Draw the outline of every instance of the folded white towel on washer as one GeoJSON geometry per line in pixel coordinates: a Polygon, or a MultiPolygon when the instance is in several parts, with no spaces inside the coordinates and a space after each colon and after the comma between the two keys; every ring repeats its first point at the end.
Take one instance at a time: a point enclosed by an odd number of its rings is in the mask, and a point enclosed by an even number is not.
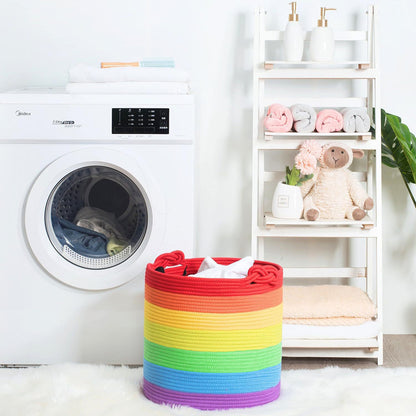
{"type": "Polygon", "coordinates": [[[210,278],[244,278],[248,275],[248,270],[252,267],[254,263],[254,259],[252,257],[248,256],[228,265],[222,265],[217,263],[210,257],[206,257],[201,264],[198,270],[198,273],[189,276],[197,277],[210,278]]]}
{"type": "Polygon", "coordinates": [[[107,82],[109,83],[101,82],[95,83],[68,83],[66,86],[66,92],[73,94],[190,94],[190,87],[188,83],[184,82],[107,82]]]}
{"type": "Polygon", "coordinates": [[[99,68],[82,64],[78,64],[70,68],[69,73],[69,83],[96,83],[119,82],[179,82],[189,82],[189,74],[185,71],[176,68],[132,67],[99,68]]]}

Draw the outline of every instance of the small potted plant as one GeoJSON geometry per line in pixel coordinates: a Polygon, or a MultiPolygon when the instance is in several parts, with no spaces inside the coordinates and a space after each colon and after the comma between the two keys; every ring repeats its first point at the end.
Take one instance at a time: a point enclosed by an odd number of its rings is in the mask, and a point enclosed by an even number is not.
{"type": "Polygon", "coordinates": [[[309,180],[313,177],[313,173],[316,168],[317,162],[321,152],[321,147],[319,143],[313,140],[307,140],[302,145],[298,154],[295,159],[295,164],[291,170],[289,166],[286,167],[285,181],[278,183],[274,192],[272,203],[272,215],[278,218],[289,219],[297,219],[301,218],[303,210],[303,199],[300,187],[304,182],[309,180]]]}

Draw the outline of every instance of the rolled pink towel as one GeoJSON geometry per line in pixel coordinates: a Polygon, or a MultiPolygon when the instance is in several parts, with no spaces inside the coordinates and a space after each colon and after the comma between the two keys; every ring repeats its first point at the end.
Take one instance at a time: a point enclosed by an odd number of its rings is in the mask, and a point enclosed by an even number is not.
{"type": "Polygon", "coordinates": [[[291,130],[293,125],[293,117],[290,109],[280,104],[272,104],[268,109],[267,115],[264,120],[264,125],[267,130],[273,132],[287,132],[291,130]]]}
{"type": "Polygon", "coordinates": [[[341,131],[343,127],[343,117],[341,113],[333,109],[324,109],[317,114],[316,125],[315,125],[317,132],[322,133],[329,133],[334,132],[341,131]]]}

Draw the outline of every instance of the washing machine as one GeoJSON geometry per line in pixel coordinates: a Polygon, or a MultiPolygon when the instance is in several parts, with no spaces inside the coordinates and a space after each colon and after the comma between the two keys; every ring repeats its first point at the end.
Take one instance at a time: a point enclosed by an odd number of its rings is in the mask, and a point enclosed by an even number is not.
{"type": "Polygon", "coordinates": [[[71,95],[59,90],[28,90],[0,94],[0,175],[1,191],[0,218],[2,234],[0,241],[0,365],[18,365],[75,362],[121,364],[141,364],[143,359],[144,267],[162,253],[181,248],[188,256],[193,256],[194,120],[194,105],[192,95],[71,95]]]}

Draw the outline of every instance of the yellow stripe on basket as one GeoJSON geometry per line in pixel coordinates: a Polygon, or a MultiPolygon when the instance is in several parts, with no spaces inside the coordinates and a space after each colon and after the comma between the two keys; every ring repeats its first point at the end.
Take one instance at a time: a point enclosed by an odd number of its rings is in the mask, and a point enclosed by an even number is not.
{"type": "Polygon", "coordinates": [[[168,309],[157,306],[145,301],[145,318],[152,322],[171,327],[195,330],[203,329],[220,330],[254,329],[259,328],[272,326],[282,321],[282,304],[275,307],[265,309],[251,312],[235,313],[208,313],[190,312],[168,309]]]}
{"type": "Polygon", "coordinates": [[[199,330],[181,329],[158,324],[145,319],[144,330],[144,335],[147,340],[160,345],[167,347],[196,351],[209,351],[213,352],[220,351],[240,351],[265,348],[279,344],[282,338],[282,325],[278,324],[263,328],[240,330],[225,330],[221,331],[213,330],[199,330]]]}

